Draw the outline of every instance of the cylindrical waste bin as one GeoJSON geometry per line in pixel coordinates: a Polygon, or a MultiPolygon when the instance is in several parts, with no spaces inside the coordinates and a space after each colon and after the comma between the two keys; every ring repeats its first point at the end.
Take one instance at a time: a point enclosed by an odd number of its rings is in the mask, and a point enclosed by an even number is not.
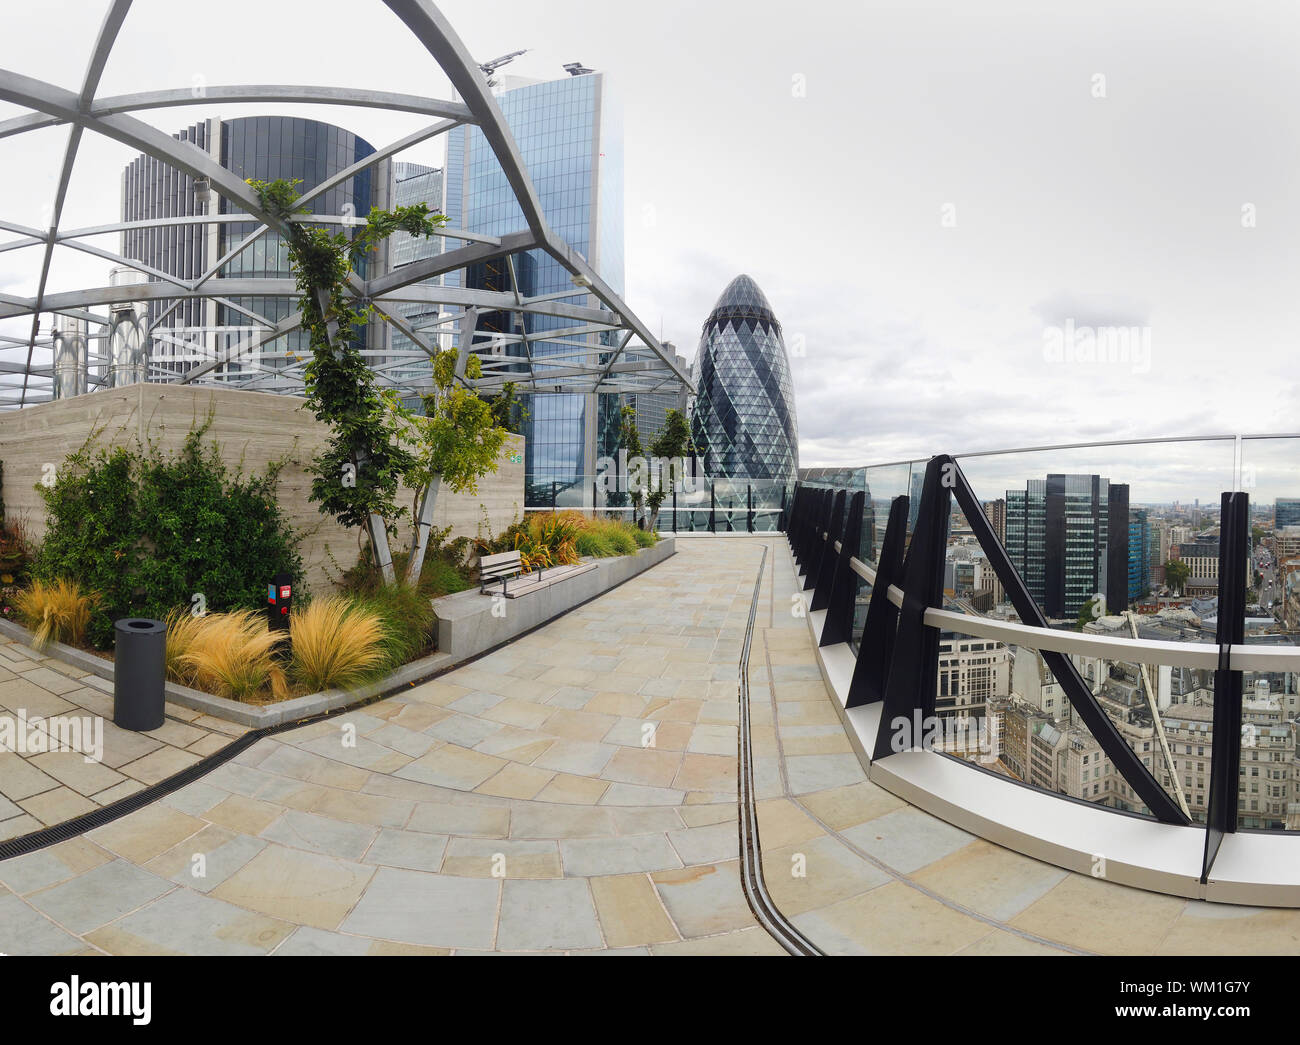
{"type": "Polygon", "coordinates": [[[128,618],[115,621],[114,722],[119,728],[135,731],[147,731],[160,728],[164,724],[166,624],[154,619],[128,618]]]}

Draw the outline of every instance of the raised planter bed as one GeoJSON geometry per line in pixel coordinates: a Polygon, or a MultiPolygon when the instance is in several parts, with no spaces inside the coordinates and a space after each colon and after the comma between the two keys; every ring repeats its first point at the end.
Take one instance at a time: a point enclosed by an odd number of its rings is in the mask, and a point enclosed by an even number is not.
{"type": "MultiPolygon", "coordinates": [[[[352,690],[328,690],[266,705],[246,704],[169,682],[165,686],[166,700],[179,706],[252,728],[275,726],[360,703],[376,695],[437,673],[508,641],[639,574],[675,553],[671,536],[633,555],[593,560],[596,567],[511,601],[506,617],[492,617],[493,599],[475,589],[436,599],[438,652],[407,663],[383,678],[352,690]]],[[[114,661],[66,644],[50,642],[44,654],[79,668],[109,684],[98,687],[112,690],[114,661]]],[[[15,622],[0,618],[0,634],[30,646],[32,633],[15,622]]]]}
{"type": "Polygon", "coordinates": [[[504,615],[494,617],[492,593],[480,594],[477,588],[436,599],[433,603],[437,618],[437,649],[449,654],[457,663],[502,644],[556,617],[622,583],[674,554],[675,544],[673,537],[664,537],[651,548],[645,548],[632,555],[586,560],[597,568],[559,579],[554,583],[509,601],[504,615]]]}

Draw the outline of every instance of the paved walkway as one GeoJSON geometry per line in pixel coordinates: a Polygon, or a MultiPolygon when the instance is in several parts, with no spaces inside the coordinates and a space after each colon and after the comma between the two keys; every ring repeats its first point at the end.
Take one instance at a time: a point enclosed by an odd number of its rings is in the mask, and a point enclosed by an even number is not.
{"type": "Polygon", "coordinates": [[[0,719],[8,722],[0,728],[14,729],[15,742],[9,750],[6,736],[0,738],[0,785],[0,842],[67,820],[109,804],[179,772],[244,733],[246,728],[168,703],[163,727],[148,733],[129,732],[113,726],[112,683],[0,635],[0,719]],[[47,750],[50,736],[49,719],[57,716],[83,725],[87,717],[102,724],[102,756],[89,762],[83,752],[94,751],[91,729],[76,751],[47,750]]]}
{"type": "Polygon", "coordinates": [[[790,615],[794,582],[785,540],[691,538],[664,564],[495,654],[359,712],[258,742],[236,760],[157,803],[70,842],[0,864],[0,951],[11,953],[475,953],[479,952],[784,953],[754,920],[740,888],[736,815],[736,671],[762,546],[770,548],[749,669],[761,832],[767,888],[785,914],[826,951],[862,953],[1295,952],[1300,912],[1260,911],[1177,900],[1074,875],[979,841],[866,782],[821,684],[805,622],[790,615]]]}

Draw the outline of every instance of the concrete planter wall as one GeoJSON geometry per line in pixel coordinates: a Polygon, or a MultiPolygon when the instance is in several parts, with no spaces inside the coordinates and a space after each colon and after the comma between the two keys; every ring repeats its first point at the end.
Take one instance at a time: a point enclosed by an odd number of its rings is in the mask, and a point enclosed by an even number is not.
{"type": "Polygon", "coordinates": [[[495,647],[558,616],[631,578],[671,556],[675,551],[675,538],[665,537],[652,547],[639,550],[633,555],[593,560],[598,567],[518,599],[504,600],[505,616],[492,616],[494,599],[479,594],[477,588],[435,600],[438,650],[449,654],[454,661],[462,661],[495,647]]]}
{"type": "MultiPolygon", "coordinates": [[[[650,568],[675,553],[673,538],[663,538],[654,546],[629,556],[597,560],[597,568],[518,599],[506,600],[506,617],[492,617],[493,599],[472,590],[436,600],[438,652],[402,666],[386,677],[351,691],[328,690],[265,706],[246,704],[168,682],[165,686],[166,699],[173,704],[252,728],[275,726],[355,704],[392,689],[445,670],[542,624],[650,568]]],[[[45,654],[90,673],[88,683],[111,693],[115,663],[86,651],[54,641],[47,646],[45,654]]],[[[29,646],[33,635],[16,622],[0,619],[0,634],[29,646]]]]}
{"type": "MultiPolygon", "coordinates": [[[[25,519],[31,537],[39,541],[46,529],[46,507],[36,488],[49,465],[61,466],[67,455],[82,446],[93,430],[101,430],[97,445],[132,445],[149,439],[167,455],[176,453],[191,430],[212,416],[207,441],[220,447],[220,458],[231,468],[259,471],[271,460],[289,459],[276,484],[278,501],[289,523],[301,534],[305,585],[319,593],[330,591],[339,567],[348,568],[357,557],[357,531],[340,526],[309,499],[312,477],[307,468],[310,458],[329,438],[328,426],[316,420],[302,398],[207,386],[143,383],[35,405],[0,415],[0,459],[4,462],[2,494],[9,515],[25,519]]],[[[498,469],[480,480],[477,494],[458,494],[444,488],[436,503],[433,528],[452,527],[452,535],[474,537],[485,525],[497,534],[524,513],[524,437],[509,435],[498,469]]],[[[412,493],[403,487],[396,503],[410,505],[412,493]]]]}

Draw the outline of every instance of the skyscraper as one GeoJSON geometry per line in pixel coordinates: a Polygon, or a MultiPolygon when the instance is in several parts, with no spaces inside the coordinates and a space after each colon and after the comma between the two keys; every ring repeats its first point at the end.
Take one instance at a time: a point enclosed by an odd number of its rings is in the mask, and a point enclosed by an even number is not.
{"type": "Polygon", "coordinates": [[[1006,550],[1034,598],[1049,617],[1072,618],[1098,594],[1104,595],[1109,612],[1121,612],[1128,604],[1129,525],[1128,486],[1094,475],[1049,474],[1045,480],[1029,480],[1024,491],[1007,490],[1006,550]]]}
{"type": "Polygon", "coordinates": [[[1300,525],[1300,498],[1280,498],[1275,499],[1275,529],[1281,529],[1288,526],[1300,525]]]}
{"type": "MultiPolygon", "coordinates": [[[[621,295],[623,291],[623,150],[621,116],[605,74],[579,68],[561,79],[540,82],[506,76],[496,98],[531,176],[547,223],[621,295]]],[[[595,459],[616,442],[620,402],[617,394],[540,393],[523,396],[529,418],[526,428],[526,472],[534,488],[573,483],[595,470],[595,459]]],[[[496,237],[525,228],[524,218],[490,147],[478,127],[464,125],[448,134],[444,209],[451,227],[496,237]]],[[[558,300],[594,308],[599,303],[572,282],[567,271],[543,250],[469,266],[464,281],[470,288],[517,292],[525,296],[565,294],[558,300]]],[[[476,319],[479,339],[499,333],[516,338],[503,344],[503,354],[524,355],[518,335],[525,334],[533,360],[573,353],[572,341],[612,345],[608,334],[584,334],[546,342],[545,331],[572,325],[564,318],[530,315],[522,328],[516,313],[483,313],[476,319]]],[[[460,272],[446,276],[447,285],[460,285],[460,272]]],[[[464,241],[450,239],[443,249],[452,250],[464,241]]]]}
{"type": "Polygon", "coordinates": [[[1005,545],[1006,533],[1006,512],[1007,508],[1005,499],[999,498],[985,503],[983,507],[993,532],[1005,545]]]}
{"type": "Polygon", "coordinates": [[[1150,534],[1148,515],[1146,509],[1129,509],[1128,561],[1128,598],[1130,602],[1143,596],[1150,590],[1150,570],[1148,561],[1150,534]]]}
{"type": "MultiPolygon", "coordinates": [[[[297,307],[293,297],[232,297],[223,304],[212,299],[154,299],[148,307],[152,329],[149,367],[181,375],[221,352],[234,356],[216,371],[228,383],[241,384],[257,380],[264,390],[301,392],[300,382],[274,382],[276,372],[310,354],[307,332],[297,329],[263,346],[253,319],[277,322],[297,307]]],[[[301,179],[303,192],[376,151],[369,143],[341,127],[296,117],[258,116],[227,120],[207,119],[179,132],[175,137],[192,143],[242,179],[301,179]]],[[[217,267],[219,261],[259,227],[255,222],[214,224],[184,223],[126,230],[122,234],[122,255],[190,281],[217,267]]],[[[122,219],[127,222],[145,219],[202,217],[219,198],[204,184],[148,155],[140,155],[125,168],[122,177],[122,219]]],[[[365,216],[372,206],[389,206],[390,162],[382,161],[314,198],[307,206],[312,214],[365,216]]],[[[286,247],[278,233],[268,231],[221,266],[220,277],[291,277],[286,247]]],[[[387,348],[387,326],[375,320],[363,334],[366,350],[373,352],[387,348]]],[[[385,271],[389,254],[386,247],[362,264],[361,276],[385,271]]],[[[229,212],[229,203],[221,198],[221,212],[229,212]]]]}
{"type": "Polygon", "coordinates": [[[753,479],[793,485],[798,473],[798,437],[791,373],[781,328],[764,294],[748,275],[739,275],[724,289],[704,324],[697,359],[697,388],[692,427],[693,438],[706,475],[720,479],[753,479]]]}

